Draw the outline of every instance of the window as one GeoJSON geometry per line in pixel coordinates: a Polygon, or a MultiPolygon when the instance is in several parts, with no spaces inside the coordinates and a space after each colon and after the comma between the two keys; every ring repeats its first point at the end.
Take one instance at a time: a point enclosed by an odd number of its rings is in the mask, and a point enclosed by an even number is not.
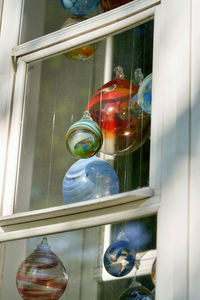
{"type": "MultiPolygon", "coordinates": [[[[14,274],[19,264],[37,245],[31,243],[36,237],[49,236],[50,241],[58,236],[61,241],[65,235],[94,235],[93,246],[97,237],[103,251],[94,254],[101,258],[107,245],[116,239],[115,230],[123,227],[124,222],[131,222],[151,218],[155,221],[158,215],[158,241],[156,245],[158,249],[158,292],[155,297],[162,300],[166,294],[166,281],[169,283],[169,299],[174,299],[186,294],[187,286],[185,276],[187,272],[188,204],[187,192],[188,184],[188,163],[187,159],[182,162],[180,155],[183,151],[189,156],[189,140],[182,138],[189,129],[189,109],[182,120],[180,114],[189,104],[189,84],[182,84],[189,81],[190,6],[185,1],[172,5],[169,1],[145,0],[136,0],[112,10],[102,13],[99,8],[87,19],[61,29],[63,22],[58,22],[60,13],[64,16],[66,11],[59,5],[54,22],[50,22],[55,1],[34,2],[30,1],[14,2],[8,1],[3,3],[1,34],[1,43],[6,40],[5,27],[12,19],[12,11],[15,11],[16,28],[10,31],[9,39],[0,51],[2,66],[6,66],[4,77],[7,94],[1,87],[2,97],[7,106],[1,106],[1,114],[8,110],[1,129],[2,146],[1,150],[2,162],[1,178],[2,210],[0,241],[5,243],[0,248],[6,263],[12,257],[13,245],[16,249],[16,263],[13,269],[14,274]],[[96,90],[114,77],[113,68],[123,63],[125,76],[129,81],[134,82],[134,71],[140,67],[144,77],[153,73],[151,132],[150,138],[137,151],[113,158],[113,153],[104,153],[99,156],[111,165],[117,174],[121,188],[120,193],[66,205],[61,194],[61,182],[67,170],[76,161],[67,154],[65,143],[59,145],[69,126],[79,120],[96,90]],[[88,61],[76,62],[67,60],[67,53],[88,45],[94,45],[95,55],[88,61]],[[175,271],[185,275],[178,278],[176,285],[171,279],[176,275],[175,271]],[[181,255],[177,251],[178,235],[183,249],[181,255]],[[181,28],[185,35],[177,37],[177,31],[173,29],[181,28]],[[172,97],[166,86],[169,79],[173,93],[172,97]],[[174,16],[179,14],[178,4],[183,8],[180,19],[174,16]],[[180,177],[180,185],[186,188],[182,191],[176,180],[178,173],[180,177]],[[175,102],[180,111],[170,109],[175,102]],[[37,26],[33,26],[36,14],[38,17],[37,26]],[[179,101],[180,88],[184,97],[179,101]],[[169,239],[173,241],[171,247],[167,247],[169,239]],[[166,268],[166,280],[162,272],[166,268]],[[135,171],[130,165],[136,163],[135,171]],[[182,66],[184,60],[187,73],[182,66]],[[102,233],[98,235],[94,234],[95,230],[102,233]],[[177,210],[183,212],[177,217],[177,210]],[[76,80],[82,83],[77,87],[76,80]],[[184,286],[185,293],[179,289],[184,286]],[[134,60],[131,54],[134,48],[134,60]],[[67,161],[62,164],[65,156],[67,161]],[[169,264],[165,263],[168,256],[169,264]],[[10,62],[10,52],[13,59],[10,62]]],[[[95,283],[101,278],[101,287],[95,295],[103,299],[108,295],[109,287],[123,289],[130,285],[131,275],[122,280],[116,279],[112,281],[103,272],[95,283]]],[[[4,300],[6,276],[12,273],[8,268],[3,277],[1,298],[4,300]]],[[[141,283],[150,289],[152,283],[144,274],[140,274],[141,283]]],[[[83,285],[87,278],[82,272],[79,283],[83,285]]],[[[15,287],[11,299],[19,296],[15,287]]],[[[154,251],[150,259],[151,265],[157,253],[154,251]]],[[[83,246],[82,257],[87,252],[83,246]]],[[[143,250],[155,250],[155,246],[143,250]]],[[[150,274],[150,265],[146,273],[150,274]]],[[[154,240],[156,230],[154,226],[154,240]]]]}

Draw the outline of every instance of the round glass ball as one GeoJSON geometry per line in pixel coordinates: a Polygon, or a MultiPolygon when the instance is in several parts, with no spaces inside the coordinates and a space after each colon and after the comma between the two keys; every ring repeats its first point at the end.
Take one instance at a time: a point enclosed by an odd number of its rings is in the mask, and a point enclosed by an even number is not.
{"type": "Polygon", "coordinates": [[[101,159],[97,157],[92,157],[87,159],[81,159],[74,163],[67,172],[63,180],[62,188],[62,192],[64,200],[67,204],[75,203],[75,202],[98,198],[114,194],[119,193],[119,180],[117,175],[113,168],[110,165],[110,164],[101,159]]]}
{"type": "Polygon", "coordinates": [[[56,300],[60,298],[64,292],[66,288],[68,281],[68,276],[66,272],[65,268],[62,263],[59,259],[51,250],[48,244],[46,239],[44,238],[35,251],[25,259],[25,260],[20,266],[17,273],[16,278],[16,283],[18,291],[21,297],[26,300],[31,300],[36,298],[41,300],[52,299],[56,300]]]}
{"type": "MultiPolygon", "coordinates": [[[[98,46],[98,43],[91,43],[93,44],[86,45],[76,49],[74,49],[64,53],[65,56],[73,60],[78,61],[84,61],[90,59],[94,55],[96,50],[98,46]]],[[[76,24],[84,20],[85,20],[85,18],[79,17],[73,16],[75,17],[68,18],[64,23],[62,27],[62,28],[66,28],[74,24],[76,24]]]]}
{"type": "Polygon", "coordinates": [[[152,74],[149,74],[142,82],[139,88],[138,93],[138,98],[137,102],[146,113],[151,114],[151,108],[152,90],[152,74]]]}
{"type": "Polygon", "coordinates": [[[145,286],[140,285],[136,285],[136,286],[131,287],[126,290],[125,291],[120,297],[119,300],[140,300],[138,299],[147,300],[154,300],[155,298],[151,291],[144,287],[145,286]]]}
{"type": "Polygon", "coordinates": [[[117,241],[110,245],[107,249],[104,255],[104,265],[107,272],[113,276],[117,277],[121,277],[127,275],[133,268],[135,264],[135,256],[136,254],[134,250],[129,241],[123,240],[117,240],[117,241]]]}
{"type": "Polygon", "coordinates": [[[99,0],[61,0],[61,2],[64,8],[71,12],[73,14],[77,16],[85,16],[91,13],[96,9],[99,4],[99,0]]]}
{"type": "Polygon", "coordinates": [[[134,0],[100,0],[100,5],[103,11],[105,12],[120,6],[128,3],[134,0]]]}
{"type": "Polygon", "coordinates": [[[77,158],[88,158],[93,156],[99,151],[101,147],[103,142],[103,138],[101,130],[97,123],[91,120],[87,119],[82,119],[72,125],[68,130],[65,137],[67,150],[69,151],[71,155],[77,158]]]}
{"type": "Polygon", "coordinates": [[[130,105],[130,101],[138,91],[138,87],[128,81],[124,78],[116,77],[114,79],[107,83],[97,90],[91,99],[87,107],[94,121],[98,123],[102,131],[104,141],[102,146],[101,151],[107,154],[114,155],[124,155],[132,152],[138,149],[146,141],[150,134],[150,117],[143,111],[146,117],[136,118],[131,112],[130,105]]]}

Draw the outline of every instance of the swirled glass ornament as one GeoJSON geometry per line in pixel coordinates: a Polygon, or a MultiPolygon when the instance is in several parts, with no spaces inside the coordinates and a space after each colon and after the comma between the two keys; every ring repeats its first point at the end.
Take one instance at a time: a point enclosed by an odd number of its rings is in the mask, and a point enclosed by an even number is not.
{"type": "Polygon", "coordinates": [[[152,74],[149,74],[142,82],[139,88],[138,93],[138,97],[137,101],[140,106],[147,114],[151,114],[151,108],[152,90],[152,74]]]}
{"type": "Polygon", "coordinates": [[[155,298],[151,291],[147,289],[147,288],[136,282],[137,283],[133,283],[135,284],[123,292],[119,299],[120,300],[140,300],[138,299],[147,300],[154,300],[155,298]]]}
{"type": "Polygon", "coordinates": [[[121,277],[127,275],[133,268],[135,264],[136,254],[134,249],[132,245],[127,238],[126,238],[124,233],[123,232],[118,236],[117,240],[108,247],[104,255],[104,265],[107,272],[113,276],[117,277],[121,277]]]}
{"type": "Polygon", "coordinates": [[[131,114],[130,107],[130,101],[134,95],[136,95],[138,88],[137,86],[125,79],[122,67],[116,67],[116,76],[115,78],[98,89],[91,99],[87,107],[94,121],[98,123],[102,131],[104,140],[101,151],[107,154],[114,155],[123,155],[137,150],[146,140],[149,136],[150,132],[150,119],[146,113],[147,118],[136,118],[131,114]]]}
{"type": "Polygon", "coordinates": [[[99,4],[99,0],[61,0],[61,2],[64,8],[71,12],[73,14],[77,16],[85,16],[91,13],[96,9],[99,4]]]}
{"type": "Polygon", "coordinates": [[[65,137],[66,141],[66,146],[71,155],[77,158],[88,158],[93,156],[99,151],[101,147],[103,142],[103,138],[101,130],[97,123],[93,121],[91,117],[90,116],[88,111],[86,111],[83,116],[82,119],[72,125],[68,130],[65,137]]]}
{"type": "Polygon", "coordinates": [[[155,286],[156,282],[156,257],[155,259],[152,266],[151,273],[151,277],[152,281],[154,284],[155,286]]]}
{"type": "Polygon", "coordinates": [[[100,4],[103,11],[105,12],[120,6],[128,3],[132,1],[135,1],[133,0],[100,0],[100,4]]]}
{"type": "MultiPolygon", "coordinates": [[[[68,51],[69,52],[64,53],[65,56],[73,60],[78,61],[84,61],[90,59],[94,54],[98,46],[98,43],[91,43],[93,44],[86,45],[76,49],[68,51]]],[[[62,28],[66,28],[74,24],[76,24],[86,19],[82,17],[78,17],[74,16],[75,17],[68,18],[64,23],[62,27],[62,28]]]]}
{"type": "Polygon", "coordinates": [[[114,194],[119,193],[119,180],[117,175],[114,170],[110,165],[110,164],[101,159],[97,157],[92,157],[87,159],[82,159],[74,163],[71,167],[67,172],[63,180],[62,189],[63,196],[64,200],[67,204],[78,202],[110,195],[114,194]]]}
{"type": "Polygon", "coordinates": [[[38,246],[36,250],[29,256],[25,260],[21,265],[18,270],[16,277],[16,283],[18,291],[21,297],[26,300],[30,300],[35,299],[44,300],[49,299],[56,300],[60,298],[64,292],[66,288],[68,281],[68,276],[66,272],[65,268],[62,263],[59,259],[51,250],[49,246],[46,238],[45,237],[41,243],[38,246]]]}

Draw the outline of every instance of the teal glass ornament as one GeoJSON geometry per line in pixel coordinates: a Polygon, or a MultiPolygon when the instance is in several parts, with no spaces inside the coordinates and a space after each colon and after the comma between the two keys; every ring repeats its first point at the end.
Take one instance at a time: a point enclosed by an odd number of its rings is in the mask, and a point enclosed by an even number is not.
{"type": "Polygon", "coordinates": [[[63,180],[62,188],[62,192],[64,200],[67,204],[98,198],[114,194],[119,193],[119,180],[117,175],[113,168],[105,161],[97,157],[92,157],[87,159],[81,159],[74,163],[67,172],[63,180]]]}
{"type": "Polygon", "coordinates": [[[99,4],[99,0],[61,0],[61,2],[64,8],[71,12],[73,14],[77,16],[85,16],[91,13],[96,9],[99,4]]]}
{"type": "Polygon", "coordinates": [[[115,277],[121,277],[127,275],[133,268],[135,264],[136,259],[136,255],[135,250],[134,250],[132,245],[124,233],[125,232],[120,232],[115,242],[110,245],[107,249],[104,255],[104,265],[107,272],[111,275],[115,277]]]}
{"type": "Polygon", "coordinates": [[[151,291],[147,289],[147,288],[143,286],[139,283],[138,282],[134,282],[129,288],[122,293],[119,299],[120,300],[154,300],[155,298],[151,291]]]}
{"type": "Polygon", "coordinates": [[[93,120],[90,116],[89,112],[85,111],[83,116],[82,119],[72,125],[68,130],[65,137],[67,150],[69,151],[71,155],[77,158],[88,158],[93,156],[99,151],[101,147],[103,142],[103,138],[101,130],[98,124],[95,122],[93,120]]]}

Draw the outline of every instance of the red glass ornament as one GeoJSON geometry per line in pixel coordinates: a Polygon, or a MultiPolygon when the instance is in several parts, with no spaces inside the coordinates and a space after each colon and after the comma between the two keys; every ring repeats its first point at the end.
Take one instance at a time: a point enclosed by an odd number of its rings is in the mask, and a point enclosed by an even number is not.
{"type": "Polygon", "coordinates": [[[25,259],[25,260],[20,266],[16,276],[16,283],[18,291],[21,297],[26,300],[38,299],[39,300],[48,300],[46,299],[56,300],[60,298],[64,292],[68,281],[68,277],[65,269],[62,263],[56,255],[51,251],[46,238],[44,238],[35,251],[25,259]]]}
{"type": "Polygon", "coordinates": [[[128,3],[132,1],[135,1],[133,0],[100,0],[100,4],[103,11],[105,12],[120,6],[128,3]]]}
{"type": "MultiPolygon", "coordinates": [[[[137,92],[139,87],[125,79],[122,67],[116,67],[116,77],[104,85],[96,91],[89,103],[87,109],[90,113],[93,119],[100,127],[102,131],[104,141],[102,146],[101,151],[107,154],[114,155],[123,155],[136,150],[144,143],[149,136],[150,130],[150,117],[144,112],[141,114],[141,118],[134,117],[133,110],[133,106],[130,110],[130,101],[137,92]]],[[[135,107],[137,108],[138,104],[136,103],[135,107]]]]}

